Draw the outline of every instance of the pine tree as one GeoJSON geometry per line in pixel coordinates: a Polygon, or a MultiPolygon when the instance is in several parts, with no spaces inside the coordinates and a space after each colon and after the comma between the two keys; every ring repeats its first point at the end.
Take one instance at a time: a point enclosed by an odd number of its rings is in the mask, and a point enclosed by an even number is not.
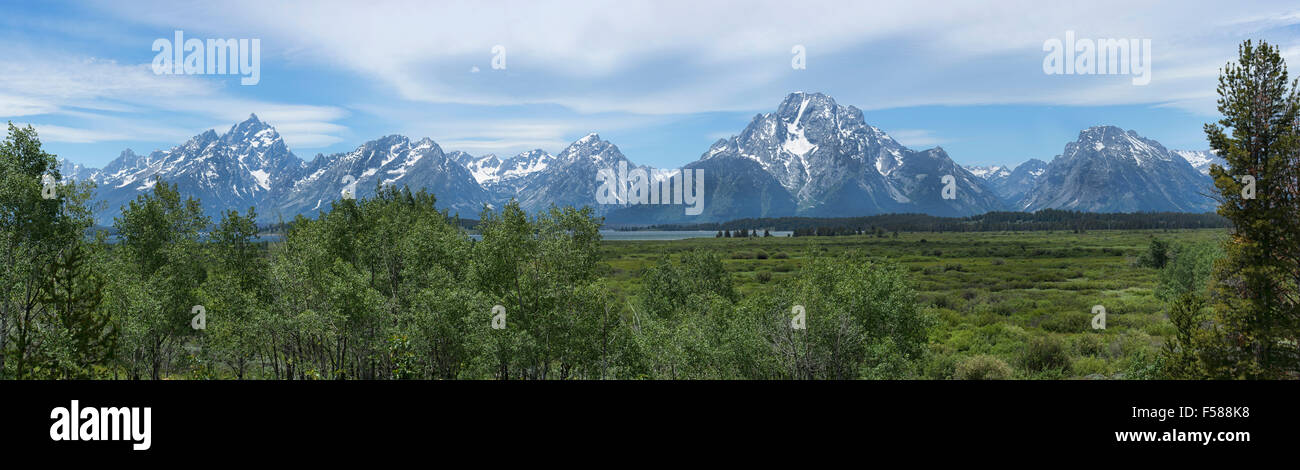
{"type": "Polygon", "coordinates": [[[57,346],[45,354],[44,362],[57,371],[59,378],[94,378],[95,366],[109,366],[115,357],[119,327],[111,314],[102,310],[104,282],[87,264],[86,251],[77,243],[51,265],[52,282],[42,300],[55,313],[55,329],[52,336],[57,346]]]}
{"type": "Polygon", "coordinates": [[[1214,312],[1210,340],[1200,346],[1206,371],[1213,378],[1295,378],[1300,370],[1300,288],[1300,196],[1297,184],[1300,173],[1300,95],[1294,81],[1288,82],[1288,74],[1278,48],[1261,41],[1257,46],[1248,41],[1241,45],[1237,64],[1229,63],[1220,74],[1218,108],[1223,118],[1204,127],[1213,151],[1227,162],[1227,166],[1212,165],[1211,172],[1221,203],[1217,212],[1232,222],[1235,230],[1227,245],[1227,258],[1216,267],[1211,297],[1214,312]],[[1249,193],[1249,177],[1254,178],[1254,194],[1249,193]]]}

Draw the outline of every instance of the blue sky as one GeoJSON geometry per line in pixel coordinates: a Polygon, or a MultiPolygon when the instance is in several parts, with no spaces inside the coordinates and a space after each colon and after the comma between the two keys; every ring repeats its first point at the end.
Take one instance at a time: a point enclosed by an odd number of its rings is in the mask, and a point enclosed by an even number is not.
{"type": "Polygon", "coordinates": [[[740,132],[755,114],[773,111],[790,91],[819,91],[863,110],[867,121],[914,149],[943,146],[958,163],[1014,165],[1029,158],[1051,159],[1084,128],[1105,123],[1131,129],[1176,149],[1206,149],[1201,125],[1216,118],[1214,89],[1219,68],[1234,57],[1240,40],[1262,38],[1280,46],[1294,73],[1300,72],[1300,4],[1282,1],[1198,2],[964,2],[957,1],[845,2],[596,1],[576,2],[238,2],[4,2],[0,40],[0,120],[36,126],[48,151],[85,165],[101,167],[129,146],[138,153],[172,147],[210,128],[223,132],[253,112],[278,129],[298,157],[345,151],[389,133],[433,138],[446,150],[509,155],[535,147],[555,152],[591,131],[616,144],[633,162],[673,168],[698,158],[714,140],[740,132]],[[244,87],[237,75],[158,75],[152,71],[155,39],[172,39],[178,29],[188,38],[260,40],[260,82],[244,87]],[[1079,39],[1150,39],[1151,82],[1134,86],[1131,75],[1049,75],[1043,71],[1045,41],[1064,38],[1069,30],[1079,39]],[[805,69],[791,68],[794,45],[806,50],[805,69]],[[505,69],[491,68],[497,45],[504,47],[505,69]]]}

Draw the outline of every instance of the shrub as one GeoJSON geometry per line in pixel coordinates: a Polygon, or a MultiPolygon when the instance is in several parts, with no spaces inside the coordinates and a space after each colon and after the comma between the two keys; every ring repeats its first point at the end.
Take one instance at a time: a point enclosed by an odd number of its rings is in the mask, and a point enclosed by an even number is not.
{"type": "Polygon", "coordinates": [[[1060,340],[1051,336],[1033,338],[1027,345],[1021,357],[1021,366],[1027,370],[1037,372],[1052,370],[1067,370],[1071,364],[1065,348],[1060,340]]]}
{"type": "Polygon", "coordinates": [[[774,259],[788,259],[789,255],[787,253],[783,252],[777,252],[771,257],[774,259]]]}
{"type": "MultiPolygon", "coordinates": [[[[1081,333],[1091,331],[1091,324],[1092,314],[1081,312],[1067,312],[1045,315],[1037,326],[1047,331],[1059,333],[1081,333]]],[[[1117,318],[1112,315],[1116,312],[1108,312],[1109,320],[1113,321],[1117,318]]]]}
{"type": "Polygon", "coordinates": [[[756,260],[757,259],[764,260],[769,258],[769,256],[767,252],[763,250],[759,250],[755,255],[756,260]]]}
{"type": "Polygon", "coordinates": [[[1071,366],[1072,372],[1078,376],[1103,379],[1111,376],[1111,370],[1110,366],[1106,360],[1098,357],[1082,357],[1074,361],[1071,366]]]}
{"type": "Polygon", "coordinates": [[[769,271],[761,271],[756,273],[755,277],[758,282],[766,284],[772,280],[772,273],[769,271]]]}
{"type": "Polygon", "coordinates": [[[1104,355],[1106,351],[1106,346],[1099,334],[1082,334],[1073,336],[1070,341],[1071,348],[1076,356],[1087,357],[1095,357],[1104,355]]]}
{"type": "Polygon", "coordinates": [[[995,356],[987,355],[978,355],[967,358],[958,363],[953,378],[960,380],[1004,380],[1010,378],[1012,374],[1012,369],[1008,364],[995,356]]]}

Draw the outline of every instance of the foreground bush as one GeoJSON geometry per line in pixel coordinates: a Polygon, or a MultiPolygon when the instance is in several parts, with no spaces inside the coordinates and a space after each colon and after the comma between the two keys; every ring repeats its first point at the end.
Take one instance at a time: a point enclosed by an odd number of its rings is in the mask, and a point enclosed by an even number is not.
{"type": "Polygon", "coordinates": [[[1005,380],[1012,376],[1012,369],[1007,363],[996,357],[988,355],[977,355],[965,359],[958,363],[953,378],[960,380],[1005,380]]]}
{"type": "Polygon", "coordinates": [[[1061,340],[1052,336],[1044,336],[1031,339],[1026,346],[1021,358],[1021,366],[1026,370],[1034,372],[1055,371],[1065,371],[1069,369],[1070,361],[1067,351],[1061,340]]]}

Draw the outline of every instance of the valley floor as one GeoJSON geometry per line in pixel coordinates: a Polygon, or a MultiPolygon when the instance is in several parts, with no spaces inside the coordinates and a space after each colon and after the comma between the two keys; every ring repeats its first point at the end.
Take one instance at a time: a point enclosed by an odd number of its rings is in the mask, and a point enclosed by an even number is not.
{"type": "Polygon", "coordinates": [[[883,236],[725,238],[660,241],[605,241],[601,247],[606,278],[625,294],[634,295],[640,272],[662,255],[693,249],[718,250],[742,295],[776,288],[812,256],[838,256],[858,249],[873,257],[898,263],[908,268],[921,305],[935,320],[923,378],[940,379],[968,377],[972,370],[1004,374],[1006,378],[1111,378],[1144,378],[1166,337],[1174,333],[1163,303],[1154,296],[1158,271],[1136,265],[1136,260],[1154,237],[1176,244],[1213,242],[1227,237],[1225,229],[1157,230],[1066,232],[1041,232],[905,233],[883,236]],[[1106,329],[1094,330],[1090,323],[1097,304],[1107,311],[1106,329]]]}

